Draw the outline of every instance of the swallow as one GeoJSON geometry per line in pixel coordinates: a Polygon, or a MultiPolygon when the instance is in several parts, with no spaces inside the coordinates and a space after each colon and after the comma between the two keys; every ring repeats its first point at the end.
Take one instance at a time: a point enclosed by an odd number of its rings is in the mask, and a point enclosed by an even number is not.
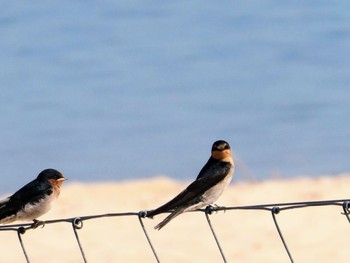
{"type": "Polygon", "coordinates": [[[223,140],[217,140],[212,146],[210,158],[200,171],[195,181],[194,181],[174,198],[158,208],[147,212],[146,216],[150,218],[158,214],[171,211],[170,215],[165,218],[165,219],[154,227],[159,230],[177,216],[185,212],[196,210],[213,204],[220,196],[232,180],[234,169],[234,164],[229,143],[223,140]]]}
{"type": "Polygon", "coordinates": [[[33,219],[34,223],[39,222],[37,218],[49,211],[53,203],[59,197],[61,185],[62,185],[65,178],[62,173],[54,169],[46,169],[39,173],[36,179],[27,184],[12,195],[3,200],[0,201],[0,224],[7,224],[18,220],[23,221],[29,221],[33,219]]]}

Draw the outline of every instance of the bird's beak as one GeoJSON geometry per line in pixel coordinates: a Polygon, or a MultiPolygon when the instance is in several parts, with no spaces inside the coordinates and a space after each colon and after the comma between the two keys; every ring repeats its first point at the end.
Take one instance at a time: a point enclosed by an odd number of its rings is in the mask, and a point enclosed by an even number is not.
{"type": "Polygon", "coordinates": [[[69,179],[66,178],[61,178],[57,179],[57,181],[64,181],[69,179]]]}

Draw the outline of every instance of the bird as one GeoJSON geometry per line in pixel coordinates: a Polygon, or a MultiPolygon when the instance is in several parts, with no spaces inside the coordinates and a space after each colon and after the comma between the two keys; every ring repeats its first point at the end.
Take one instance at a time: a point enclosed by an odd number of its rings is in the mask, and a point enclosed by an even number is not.
{"type": "Polygon", "coordinates": [[[177,216],[185,212],[196,210],[213,204],[221,195],[226,187],[228,186],[232,179],[234,171],[234,164],[229,143],[223,140],[218,140],[213,143],[211,150],[211,155],[208,161],[200,171],[196,179],[190,185],[171,200],[163,205],[153,210],[146,211],[146,217],[152,218],[158,214],[171,211],[171,213],[161,222],[155,226],[155,229],[159,230],[177,216]]]}
{"type": "Polygon", "coordinates": [[[53,203],[58,197],[60,193],[60,189],[63,183],[66,179],[61,172],[50,168],[51,169],[46,169],[40,172],[36,179],[25,185],[12,195],[0,201],[0,224],[8,224],[18,220],[21,221],[34,221],[33,225],[38,225],[38,220],[36,219],[50,210],[53,203]]]}

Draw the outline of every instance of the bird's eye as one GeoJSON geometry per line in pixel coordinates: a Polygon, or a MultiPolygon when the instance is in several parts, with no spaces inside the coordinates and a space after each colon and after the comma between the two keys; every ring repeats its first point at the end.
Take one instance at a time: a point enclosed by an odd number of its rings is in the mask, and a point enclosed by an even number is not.
{"type": "Polygon", "coordinates": [[[229,149],[229,145],[227,144],[226,143],[224,147],[225,151],[227,149],[229,149]]]}

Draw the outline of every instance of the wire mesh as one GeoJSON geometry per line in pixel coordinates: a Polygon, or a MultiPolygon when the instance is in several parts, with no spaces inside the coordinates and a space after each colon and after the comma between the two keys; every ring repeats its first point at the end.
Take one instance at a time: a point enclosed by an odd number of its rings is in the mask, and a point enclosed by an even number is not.
{"type": "MultiPolygon", "coordinates": [[[[337,206],[342,208],[342,213],[350,224],[350,199],[341,199],[339,200],[327,200],[303,202],[277,203],[243,206],[238,206],[222,207],[210,206],[204,209],[200,209],[192,212],[201,212],[205,214],[207,222],[217,246],[223,262],[228,262],[223,250],[220,239],[215,232],[215,230],[211,222],[210,217],[214,212],[223,211],[254,210],[261,210],[271,213],[273,224],[277,231],[284,248],[286,255],[290,262],[294,263],[292,253],[288,247],[287,241],[281,228],[278,223],[277,215],[287,210],[296,209],[302,209],[319,206],[337,206]]],[[[72,225],[72,229],[82,258],[82,262],[89,262],[84,251],[84,248],[79,236],[79,231],[83,230],[84,222],[88,220],[97,220],[102,218],[119,217],[137,217],[148,245],[154,257],[155,262],[161,262],[143,221],[146,217],[148,211],[141,211],[139,212],[109,213],[105,214],[92,215],[68,218],[57,219],[44,221],[39,221],[35,220],[33,223],[2,225],[0,227],[0,231],[12,231],[16,233],[26,262],[30,263],[30,256],[27,252],[22,237],[28,230],[34,230],[40,227],[44,227],[48,225],[60,223],[68,223],[72,225]]]]}

